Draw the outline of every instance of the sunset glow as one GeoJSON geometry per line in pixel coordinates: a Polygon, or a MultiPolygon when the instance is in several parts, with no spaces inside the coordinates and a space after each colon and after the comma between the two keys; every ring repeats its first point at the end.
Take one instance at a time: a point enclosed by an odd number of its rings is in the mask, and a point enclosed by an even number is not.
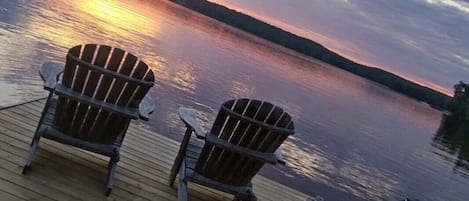
{"type": "Polygon", "coordinates": [[[156,32],[158,28],[158,24],[153,17],[151,17],[150,13],[143,8],[141,4],[126,4],[126,7],[122,6],[122,3],[114,0],[91,0],[83,2],[77,2],[77,4],[81,10],[100,20],[97,24],[108,31],[125,35],[128,34],[128,30],[136,31],[150,35],[156,32]]]}
{"type": "MultiPolygon", "coordinates": [[[[294,126],[294,132],[280,145],[285,165],[266,165],[253,180],[253,184],[271,183],[284,190],[260,189],[261,198],[272,200],[336,200],[359,201],[390,200],[466,200],[469,196],[469,149],[464,110],[469,101],[465,95],[469,90],[469,78],[469,25],[469,5],[460,0],[396,0],[363,1],[341,0],[210,0],[259,19],[249,19],[222,6],[195,0],[57,0],[7,1],[0,1],[0,72],[0,114],[6,115],[0,119],[12,126],[0,126],[0,136],[6,134],[7,154],[0,155],[11,163],[9,173],[13,177],[20,175],[17,160],[25,155],[13,153],[15,147],[25,154],[26,137],[34,135],[33,130],[41,119],[41,108],[53,107],[58,94],[51,94],[52,101],[45,100],[50,91],[43,88],[53,80],[50,75],[62,68],[73,75],[73,89],[77,94],[97,96],[85,93],[88,89],[101,88],[110,80],[108,93],[114,93],[116,87],[125,88],[117,93],[119,99],[136,98],[127,89],[133,89],[132,79],[120,86],[118,74],[140,79],[140,66],[128,72],[134,61],[143,62],[151,69],[155,78],[142,103],[154,102],[153,113],[148,122],[132,122],[131,128],[149,135],[135,138],[135,131],[129,137],[143,141],[150,160],[157,152],[150,150],[161,145],[160,138],[179,143],[187,129],[178,112],[181,107],[190,108],[197,123],[204,132],[214,127],[222,103],[231,99],[248,98],[249,102],[238,101],[231,109],[248,118],[278,125],[288,123],[294,126]],[[109,68],[118,67],[113,75],[99,75],[107,71],[75,65],[67,55],[73,46],[96,43],[98,51],[80,51],[80,58],[94,64],[103,62],[109,68]],[[263,21],[289,32],[316,42],[326,48],[263,24],[258,21],[263,21]],[[451,96],[457,83],[455,97],[451,100],[442,94],[451,96]],[[114,48],[124,49],[123,58],[114,48]],[[395,77],[375,68],[379,68],[401,77],[395,77]],[[103,46],[113,47],[109,54],[103,46]],[[58,63],[52,68],[44,63],[58,63]],[[28,124],[13,125],[23,120],[28,124]],[[455,123],[464,125],[451,128],[455,123]],[[278,113],[282,118],[273,118],[278,113]]],[[[80,193],[88,200],[103,199],[102,190],[94,179],[95,173],[67,165],[59,168],[72,168],[73,177],[81,177],[83,181],[60,179],[61,191],[72,192],[67,182],[81,184],[80,193]]],[[[178,197],[177,189],[170,192],[166,184],[161,186],[165,194],[160,197],[158,189],[143,192],[139,176],[125,192],[112,193],[110,198],[162,199],[178,197]]],[[[243,140],[265,134],[263,125],[246,128],[243,122],[222,122],[224,134],[240,131],[243,140]]],[[[22,192],[41,184],[44,191],[57,189],[57,182],[47,183],[42,179],[24,184],[9,184],[14,193],[0,191],[0,195],[23,198],[22,192]]],[[[28,197],[60,200],[65,196],[32,191],[28,197]]],[[[195,199],[214,200],[226,194],[208,192],[208,195],[195,195],[195,199]]],[[[75,111],[65,110],[72,113],[72,126],[81,125],[75,111]]],[[[124,153],[145,162],[147,157],[129,151],[124,153]]],[[[118,190],[128,188],[128,182],[117,182],[118,190]]],[[[127,172],[136,172],[128,168],[116,175],[117,181],[127,172]]],[[[68,77],[61,74],[55,80],[60,85],[68,77]]],[[[93,120],[92,113],[86,112],[83,117],[93,120]]],[[[78,108],[91,109],[85,101],[78,108]]],[[[40,175],[42,171],[33,171],[31,176],[40,175]]],[[[254,192],[259,191],[259,185],[254,185],[254,192]]],[[[141,172],[147,170],[131,165],[141,172]]],[[[267,145],[265,140],[258,145],[267,145]]]]}
{"type": "Polygon", "coordinates": [[[236,0],[209,0],[243,13],[302,37],[308,38],[341,55],[357,63],[382,69],[417,83],[448,95],[452,94],[452,86],[462,80],[466,80],[469,73],[468,48],[462,44],[467,44],[466,29],[458,28],[468,21],[469,10],[469,3],[452,0],[421,0],[409,2],[402,1],[396,2],[377,3],[358,1],[332,0],[327,3],[319,0],[301,0],[287,3],[280,0],[273,0],[266,3],[262,1],[236,0]],[[442,16],[437,13],[448,13],[442,16]]]}

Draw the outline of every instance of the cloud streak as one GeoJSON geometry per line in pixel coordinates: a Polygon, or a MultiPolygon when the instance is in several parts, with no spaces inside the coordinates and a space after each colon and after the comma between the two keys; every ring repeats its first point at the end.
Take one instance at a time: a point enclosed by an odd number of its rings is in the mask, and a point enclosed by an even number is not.
{"type": "Polygon", "coordinates": [[[427,3],[434,5],[448,7],[456,9],[463,12],[467,14],[469,14],[469,3],[461,1],[455,0],[426,0],[427,3]]]}

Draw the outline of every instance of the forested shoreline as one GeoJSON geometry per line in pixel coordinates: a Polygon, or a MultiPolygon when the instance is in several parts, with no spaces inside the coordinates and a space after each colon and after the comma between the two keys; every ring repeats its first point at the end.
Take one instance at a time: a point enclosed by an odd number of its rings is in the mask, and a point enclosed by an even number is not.
{"type": "Polygon", "coordinates": [[[418,84],[391,73],[375,67],[367,66],[354,62],[338,54],[311,40],[296,35],[256,19],[252,17],[221,5],[203,0],[171,0],[171,1],[227,24],[257,36],[305,55],[309,56],[345,70],[383,85],[389,88],[419,101],[422,101],[437,109],[446,110],[451,97],[427,87],[418,84]]]}

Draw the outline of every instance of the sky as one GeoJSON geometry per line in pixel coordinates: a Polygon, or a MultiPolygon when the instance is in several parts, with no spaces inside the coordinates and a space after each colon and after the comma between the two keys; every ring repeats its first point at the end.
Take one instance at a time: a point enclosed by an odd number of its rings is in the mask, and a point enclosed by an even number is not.
{"type": "Polygon", "coordinates": [[[460,80],[469,82],[469,0],[210,0],[247,14],[301,36],[311,39],[348,58],[360,63],[381,68],[442,92],[452,94],[452,86],[460,80]]]}

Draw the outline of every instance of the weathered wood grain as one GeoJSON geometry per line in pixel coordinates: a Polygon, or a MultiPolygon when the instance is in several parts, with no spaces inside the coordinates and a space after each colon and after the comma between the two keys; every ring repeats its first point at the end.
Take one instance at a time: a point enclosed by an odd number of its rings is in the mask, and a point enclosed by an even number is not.
{"type": "MultiPolygon", "coordinates": [[[[16,197],[33,197],[37,200],[170,200],[177,200],[177,189],[167,186],[167,179],[175,156],[179,147],[179,143],[137,125],[131,125],[121,151],[121,160],[117,170],[113,192],[108,199],[102,195],[102,187],[106,174],[106,158],[78,149],[48,140],[42,140],[37,155],[37,159],[33,163],[34,174],[24,176],[20,174],[22,165],[26,157],[30,141],[45,101],[38,101],[0,111],[0,189],[7,189],[16,197]]],[[[286,201],[304,201],[309,196],[260,176],[255,176],[253,180],[253,187],[259,200],[275,201],[279,200],[286,201]]],[[[194,184],[188,188],[189,200],[199,201],[210,200],[220,200],[227,201],[232,200],[232,196],[194,184]]]]}

